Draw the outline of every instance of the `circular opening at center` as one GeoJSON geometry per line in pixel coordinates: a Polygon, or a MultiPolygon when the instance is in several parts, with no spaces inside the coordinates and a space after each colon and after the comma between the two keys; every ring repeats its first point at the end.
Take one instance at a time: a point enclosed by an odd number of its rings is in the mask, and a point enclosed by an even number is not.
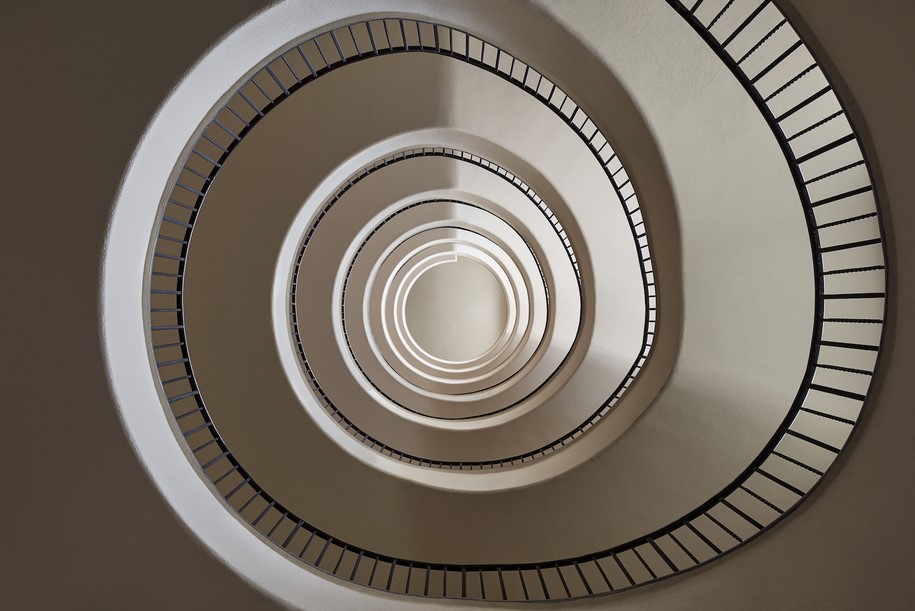
{"type": "Polygon", "coordinates": [[[429,267],[415,280],[406,297],[404,318],[410,335],[419,347],[431,356],[445,361],[460,362],[472,360],[486,353],[502,336],[508,320],[508,306],[504,290],[496,276],[485,266],[474,259],[456,254],[453,258],[429,267]]]}

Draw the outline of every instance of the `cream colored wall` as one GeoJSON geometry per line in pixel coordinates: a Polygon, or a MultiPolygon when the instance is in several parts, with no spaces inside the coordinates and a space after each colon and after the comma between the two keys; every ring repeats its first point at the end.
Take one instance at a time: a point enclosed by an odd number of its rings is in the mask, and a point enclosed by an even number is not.
{"type": "MultiPolygon", "coordinates": [[[[203,50],[260,2],[158,2],[148,8],[96,0],[82,3],[12,3],[0,8],[5,82],[2,106],[6,120],[0,167],[4,191],[4,326],[0,373],[4,389],[0,479],[3,485],[4,554],[0,563],[0,588],[10,608],[274,608],[273,604],[200,549],[178,525],[143,474],[123,435],[105,383],[96,326],[98,264],[109,206],[127,159],[157,103],[203,50]]],[[[884,202],[896,264],[890,283],[897,299],[879,391],[845,457],[808,502],[767,536],[711,566],[634,592],[578,605],[629,609],[900,608],[914,600],[911,515],[914,504],[915,414],[909,380],[915,349],[913,322],[899,314],[915,303],[915,241],[899,238],[915,229],[915,213],[910,205],[912,153],[904,139],[914,134],[915,85],[910,81],[915,6],[905,0],[862,3],[851,0],[796,0],[797,8],[842,74],[866,121],[884,182],[884,202]]]]}

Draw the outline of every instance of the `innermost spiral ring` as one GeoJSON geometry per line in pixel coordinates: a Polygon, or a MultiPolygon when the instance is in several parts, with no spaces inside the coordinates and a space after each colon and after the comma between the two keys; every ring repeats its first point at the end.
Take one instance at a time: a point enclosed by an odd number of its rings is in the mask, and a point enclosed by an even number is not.
{"type": "Polygon", "coordinates": [[[504,289],[494,274],[483,264],[471,257],[455,254],[446,259],[426,268],[410,286],[405,303],[405,320],[409,334],[418,347],[437,359],[453,362],[466,362],[482,356],[501,338],[508,320],[508,305],[504,289]]]}

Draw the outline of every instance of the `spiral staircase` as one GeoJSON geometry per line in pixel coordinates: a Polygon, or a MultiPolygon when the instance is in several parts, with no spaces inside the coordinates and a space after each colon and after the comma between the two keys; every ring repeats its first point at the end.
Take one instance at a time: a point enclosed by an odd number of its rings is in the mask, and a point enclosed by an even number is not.
{"type": "MultiPolygon", "coordinates": [[[[666,2],[334,2],[287,0],[251,16],[213,45],[175,85],[132,151],[97,249],[98,331],[95,382],[110,412],[107,433],[93,447],[128,473],[76,489],[73,499],[91,499],[97,522],[73,521],[101,550],[117,545],[127,565],[144,553],[128,540],[167,531],[182,551],[157,551],[162,576],[137,569],[157,592],[145,602],[90,578],[85,592],[22,593],[17,606],[67,598],[79,608],[117,600],[132,607],[155,600],[249,608],[274,603],[296,608],[522,607],[548,602],[576,608],[881,608],[912,602],[905,516],[914,494],[906,475],[913,449],[905,425],[906,213],[903,133],[884,128],[906,113],[891,103],[884,118],[875,112],[892,85],[866,89],[869,74],[894,74],[890,54],[837,39],[850,25],[834,6],[756,0],[666,2]],[[136,508],[106,487],[140,490],[136,508]],[[161,527],[127,519],[155,513],[161,527]],[[868,52],[887,64],[863,69],[868,52]]],[[[904,49],[905,5],[852,9],[874,17],[904,49]]],[[[81,482],[105,471],[83,468],[78,450],[58,478],[81,482]]],[[[228,9],[204,12],[215,36],[241,20],[228,9]]]]}

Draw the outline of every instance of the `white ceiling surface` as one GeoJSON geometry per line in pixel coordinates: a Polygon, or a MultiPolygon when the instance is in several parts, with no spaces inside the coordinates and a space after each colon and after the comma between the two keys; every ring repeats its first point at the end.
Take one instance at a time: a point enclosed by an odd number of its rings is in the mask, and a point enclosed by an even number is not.
{"type": "MultiPolygon", "coordinates": [[[[94,319],[102,228],[120,173],[153,108],[207,44],[243,17],[248,7],[214,3],[192,8],[159,4],[147,14],[100,2],[95,11],[114,20],[85,19],[91,11],[12,4],[13,19],[5,19],[3,40],[46,49],[49,64],[73,57],[98,68],[84,73],[53,73],[61,81],[47,100],[35,92],[7,130],[21,154],[3,156],[3,184],[9,185],[4,209],[13,214],[6,261],[32,260],[4,283],[21,295],[10,306],[2,356],[7,402],[0,476],[6,487],[4,513],[15,553],[4,556],[0,590],[19,608],[184,607],[268,608],[271,604],[198,547],[171,516],[142,473],[120,431],[104,378],[94,319]],[[168,50],[138,56],[123,52],[132,45],[159,49],[163,31],[173,31],[168,50]],[[125,90],[123,110],[114,111],[112,72],[125,90]],[[222,13],[208,26],[203,13],[218,7],[222,13]],[[81,142],[80,149],[50,145],[48,141],[81,142]],[[188,23],[174,23],[178,14],[187,16],[188,23]]],[[[629,594],[585,602],[578,606],[632,608],[892,608],[915,599],[909,576],[915,564],[907,550],[914,542],[908,518],[915,500],[915,487],[909,474],[915,455],[911,432],[915,423],[907,376],[915,346],[911,320],[895,320],[895,339],[889,342],[880,387],[847,454],[808,503],[759,541],[701,570],[629,594]]],[[[912,6],[903,2],[843,3],[841,15],[828,14],[837,3],[822,1],[797,3],[861,106],[879,157],[899,275],[890,281],[901,311],[915,298],[905,263],[915,258],[915,243],[897,238],[915,228],[913,212],[905,207],[912,158],[901,138],[911,133],[915,88],[904,76],[913,48],[906,35],[915,24],[912,6]],[[897,71],[874,69],[896,61],[897,71]]],[[[600,38],[599,24],[618,13],[614,4],[593,2],[549,5],[569,23],[610,51],[619,39],[600,38]]],[[[651,111],[664,114],[673,100],[661,89],[651,96],[651,74],[624,74],[652,129],[662,132],[651,111]]],[[[24,93],[48,90],[48,72],[37,78],[25,63],[11,68],[24,93]]],[[[712,126],[683,122],[681,138],[662,141],[662,152],[702,134],[712,126]]],[[[680,195],[687,168],[670,166],[671,181],[680,195]]],[[[625,2],[625,15],[670,9],[625,2]]],[[[694,79],[697,89],[734,86],[718,80],[705,81],[694,79]]],[[[715,252],[684,251],[684,264],[715,252]]],[[[686,282],[685,302],[689,316],[691,283],[686,282]]],[[[633,32],[644,32],[639,22],[630,22],[633,32]]],[[[694,230],[683,218],[685,235],[694,230]]]]}

